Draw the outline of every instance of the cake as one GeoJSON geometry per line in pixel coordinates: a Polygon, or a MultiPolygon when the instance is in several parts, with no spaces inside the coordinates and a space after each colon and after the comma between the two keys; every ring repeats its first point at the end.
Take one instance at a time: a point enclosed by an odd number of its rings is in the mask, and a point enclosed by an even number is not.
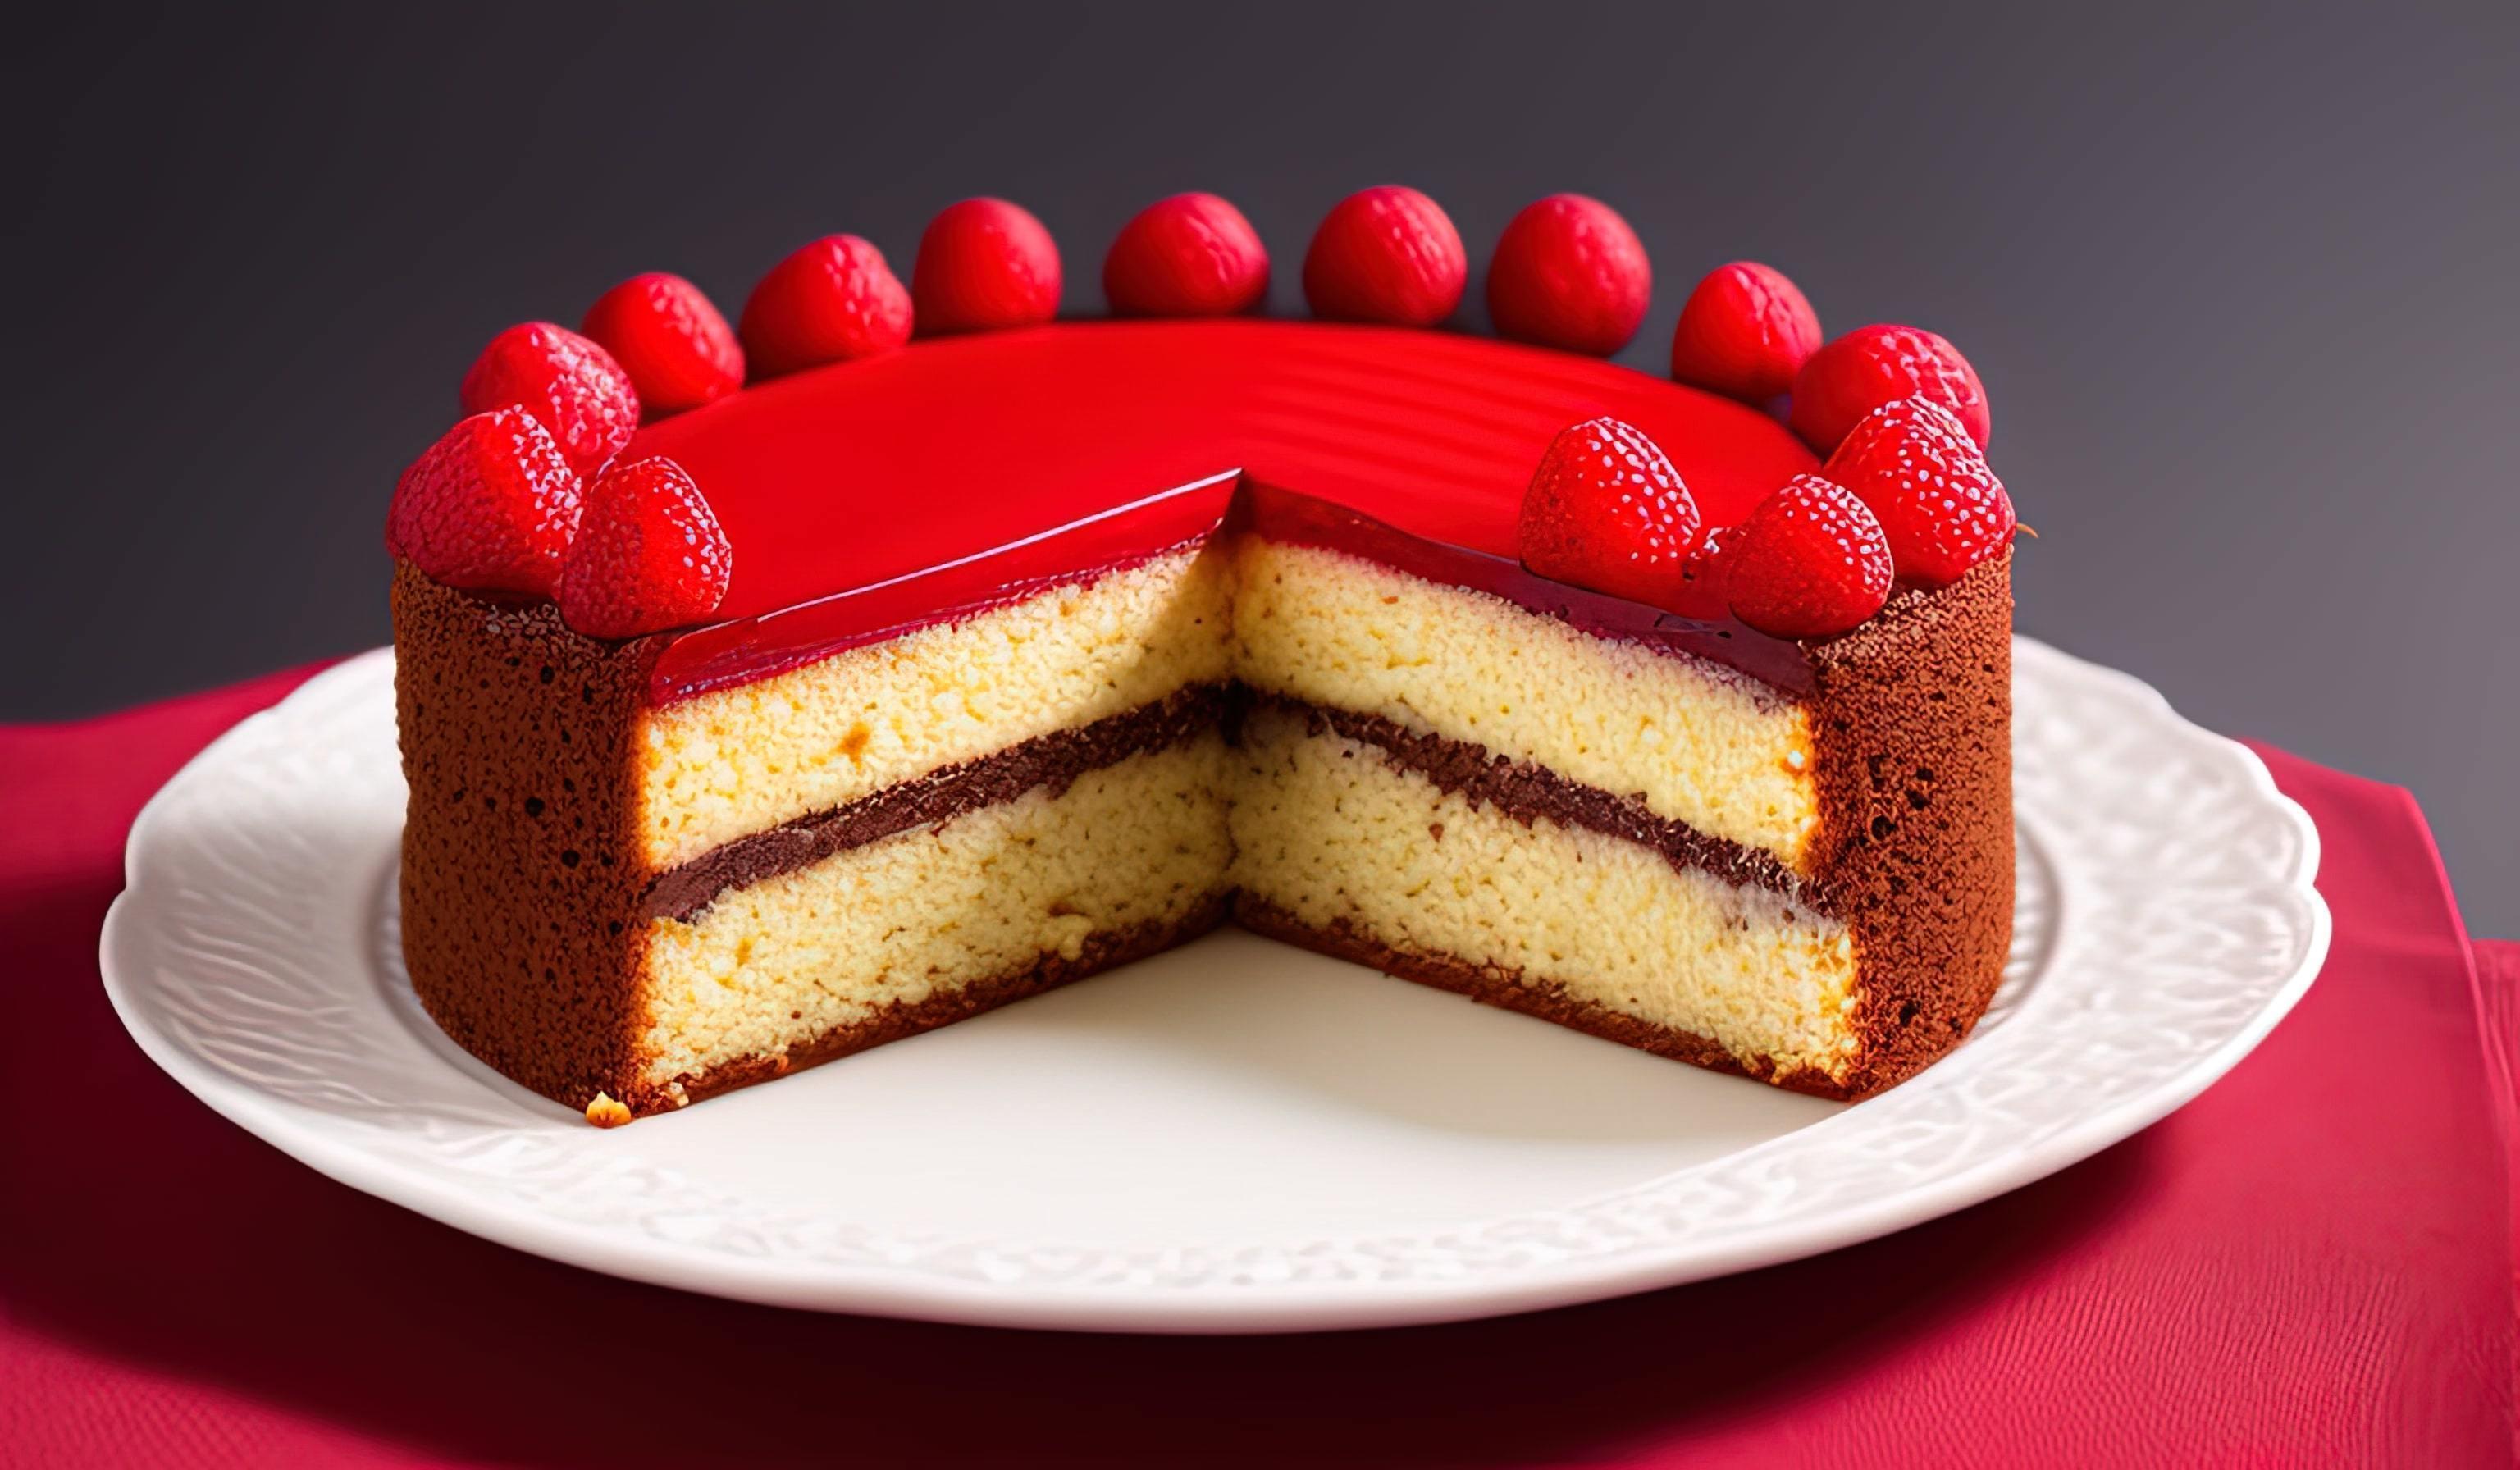
{"type": "Polygon", "coordinates": [[[1789,281],[1745,262],[1710,274],[1682,312],[1671,379],[1597,360],[1637,330],[1648,280],[1642,246],[1604,205],[1562,195],[1516,219],[1487,284],[1506,341],[1443,330],[1467,278],[1458,235],[1424,196],[1386,188],[1344,200],[1313,242],[1304,276],[1317,320],[1262,319],[1267,256],[1239,214],[1210,195],[1167,200],[1129,224],[1105,262],[1113,321],[1056,321],[1060,266],[1048,233],[1012,204],[969,200],[931,225],[907,290],[863,240],[816,241],[764,278],[735,330],[687,282],[641,276],[605,296],[578,333],[535,323],[500,334],[464,381],[467,418],[405,473],[388,517],[400,743],[410,794],[400,880],[402,952],[418,998],[450,1038],[502,1073],[605,1124],[657,1112],[952,1022],[1233,924],[1666,1056],[1833,1098],[1861,1098],[1912,1075],[1964,1038],[1996,989],[2011,927],[2009,501],[1983,465],[1984,390],[1948,342],[1912,329],[1872,328],[1827,342],[1789,281]]]}

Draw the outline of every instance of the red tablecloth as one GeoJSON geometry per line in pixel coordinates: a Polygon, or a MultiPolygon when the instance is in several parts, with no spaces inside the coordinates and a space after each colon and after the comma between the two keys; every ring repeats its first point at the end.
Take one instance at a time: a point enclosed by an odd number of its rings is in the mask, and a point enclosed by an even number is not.
{"type": "Polygon", "coordinates": [[[0,730],[0,898],[7,1063],[0,1076],[0,1463],[775,1463],[806,1458],[1217,1461],[1334,1460],[2025,1464],[2487,1465],[2514,1458],[2513,1027],[2520,949],[2467,945],[2423,821],[2408,794],[2264,751],[2279,781],[2317,817],[2337,935],[2326,972],[2297,1012],[2235,1073],[2172,1119],[2060,1176],[1899,1236],[1793,1265],[1598,1306],[1460,1326],[1303,1338],[1187,1340],[1057,1336],[831,1317],[737,1305],[620,1282],[489,1245],[324,1180],[217,1118],[155,1070],[126,1039],[100,991],[95,948],[131,815],[212,734],[286,691],[294,675],[73,726],[0,730]]]}

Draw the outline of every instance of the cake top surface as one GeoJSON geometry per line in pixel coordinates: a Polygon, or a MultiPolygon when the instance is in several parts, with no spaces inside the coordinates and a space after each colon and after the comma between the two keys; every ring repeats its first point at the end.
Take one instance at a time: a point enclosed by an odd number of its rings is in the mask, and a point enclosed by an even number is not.
{"type": "Polygon", "coordinates": [[[733,326],[690,281],[659,271],[630,277],[597,299],[577,332],[540,320],[496,334],[461,381],[462,419],[403,472],[386,514],[386,550],[437,582],[502,599],[551,599],[572,631],[605,641],[659,637],[661,689],[684,691],[943,618],[1192,541],[1224,523],[1411,563],[1616,636],[1676,621],[1706,631],[1740,664],[1741,631],[1789,644],[1846,636],[1882,611],[1895,590],[1944,588],[2010,545],[2015,512],[1984,456],[1993,423],[1978,374],[1948,340],[1922,328],[1874,323],[1824,340],[1811,302],[1780,271],[1752,260],[1719,265],[1689,290],[1674,333],[1668,379],[1607,364],[1642,324],[1653,287],[1643,244],[1600,200],[1553,194],[1519,212],[1497,244],[1485,287],[1499,341],[1447,331],[1469,283],[1463,242],[1437,202],[1401,185],[1376,185],[1341,199],[1315,232],[1300,273],[1314,322],[1263,320],[1272,263],[1249,220],[1212,194],[1158,200],[1125,225],[1103,263],[1111,322],[1058,321],[1064,276],[1058,246],[1035,216],[1003,199],[963,200],[929,222],[907,286],[861,236],[809,241],[760,278],[733,326]]]}
{"type": "MultiPolygon", "coordinates": [[[[1498,340],[1403,329],[1246,319],[1073,323],[936,339],[910,350],[786,377],[643,428],[627,454],[671,456],[702,485],[734,550],[734,574],[718,617],[737,620],[920,572],[1232,470],[1346,506],[1418,536],[1510,558],[1528,468],[1567,423],[1605,414],[1643,427],[1667,452],[1713,526],[1733,524],[1766,494],[1817,461],[1782,425],[1754,408],[1604,362],[1498,340]]],[[[1149,514],[1147,550],[1198,532],[1176,513],[1149,514]]]]}

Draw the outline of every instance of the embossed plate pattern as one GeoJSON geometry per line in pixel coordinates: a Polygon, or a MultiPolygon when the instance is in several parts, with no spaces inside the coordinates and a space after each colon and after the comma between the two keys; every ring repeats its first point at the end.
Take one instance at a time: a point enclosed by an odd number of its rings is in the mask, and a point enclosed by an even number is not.
{"type": "Polygon", "coordinates": [[[1234,932],[939,1033],[618,1131],[603,1132],[481,1068],[429,1026],[399,968],[392,896],[403,790],[395,761],[389,650],[337,666],[213,743],[152,800],[129,839],[127,886],[106,923],[102,964],[113,1005],[152,1059],[216,1110],[331,1177],[487,1238],[600,1270],[717,1294],[793,1306],[1013,1325],[1173,1331],[1292,1330],[1454,1319],[1596,1299],[1793,1259],[1912,1225],[2067,1167],[2170,1113],[2236,1063],[2307,990],[2327,946],[2314,827],[2245,749],[2184,723],[2138,682],[2022,639],[2015,676],[2020,923],[2003,993],[1972,1040],[1918,1079],[1847,1108],[1688,1069],[1234,932]]]}

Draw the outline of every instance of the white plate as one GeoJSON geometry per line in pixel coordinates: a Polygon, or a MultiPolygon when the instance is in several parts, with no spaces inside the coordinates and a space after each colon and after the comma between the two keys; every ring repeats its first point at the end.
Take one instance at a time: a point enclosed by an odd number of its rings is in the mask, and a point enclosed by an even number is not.
{"type": "Polygon", "coordinates": [[[2247,750],[2182,722],[2145,686],[2025,640],[2017,642],[2018,932],[2003,992],[1970,1042],[1916,1079],[1860,1106],[1835,1105],[1699,1071],[1235,931],[934,1034],[611,1132],[512,1085],[451,1046],[418,1008],[398,960],[393,893],[404,791],[395,755],[389,650],[339,665],[210,745],[142,812],[103,945],[105,983],[127,1028],[156,1062],[220,1113],[327,1175],[478,1235],[602,1271],[732,1297],[809,1308],[1012,1325],[1193,1332],[1351,1327],[1470,1317],[1591,1300],[1784,1261],[1910,1226],[2052,1173],[2162,1118],[2238,1062],[2306,991],[2327,948],[2314,827],[2247,750]]]}

